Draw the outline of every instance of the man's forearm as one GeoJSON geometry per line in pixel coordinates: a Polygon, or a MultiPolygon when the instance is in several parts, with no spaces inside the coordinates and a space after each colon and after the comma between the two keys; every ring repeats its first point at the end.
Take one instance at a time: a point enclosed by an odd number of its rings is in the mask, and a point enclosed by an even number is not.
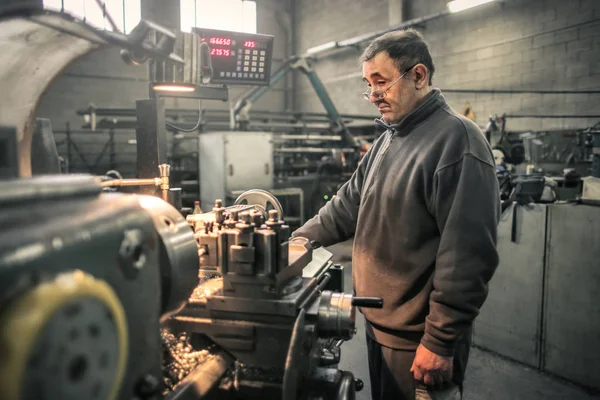
{"type": "Polygon", "coordinates": [[[355,232],[360,203],[362,186],[371,152],[373,148],[362,158],[357,169],[353,174],[349,181],[344,184],[333,198],[323,207],[319,211],[319,213],[291,235],[294,237],[300,236],[317,241],[323,245],[328,246],[343,241],[352,237],[355,232]]]}
{"type": "Polygon", "coordinates": [[[305,237],[312,241],[317,241],[324,246],[328,246],[345,240],[351,237],[355,231],[356,221],[356,217],[358,213],[358,204],[353,204],[353,198],[346,195],[346,191],[350,190],[351,181],[343,186],[335,197],[319,210],[318,214],[293,233],[292,237],[305,237]]]}

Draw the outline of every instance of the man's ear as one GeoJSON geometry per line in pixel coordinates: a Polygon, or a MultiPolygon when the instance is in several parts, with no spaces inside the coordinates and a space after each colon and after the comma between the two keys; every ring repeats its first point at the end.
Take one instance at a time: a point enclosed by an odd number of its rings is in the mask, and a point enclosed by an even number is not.
{"type": "Polygon", "coordinates": [[[429,73],[426,66],[422,64],[418,64],[412,69],[414,70],[415,78],[415,85],[416,89],[421,89],[426,86],[428,85],[429,79],[429,73]]]}

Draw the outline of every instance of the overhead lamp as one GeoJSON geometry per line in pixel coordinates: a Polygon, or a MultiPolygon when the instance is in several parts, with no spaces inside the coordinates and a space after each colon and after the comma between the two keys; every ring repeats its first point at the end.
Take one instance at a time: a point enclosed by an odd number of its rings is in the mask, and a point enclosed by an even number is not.
{"type": "Polygon", "coordinates": [[[166,58],[153,60],[149,65],[150,97],[179,97],[203,99],[224,100],[228,99],[227,89],[222,87],[208,86],[211,80],[213,72],[210,53],[212,49],[205,43],[201,43],[199,35],[177,31],[175,35],[176,39],[174,52],[183,59],[183,63],[176,63],[166,58]]]}
{"type": "Polygon", "coordinates": [[[196,88],[194,85],[179,84],[171,83],[156,83],[151,86],[154,91],[165,92],[183,92],[181,93],[190,92],[194,92],[196,88]]]}
{"type": "Polygon", "coordinates": [[[462,11],[481,5],[492,2],[497,0],[455,0],[447,3],[447,7],[450,12],[454,13],[462,11]]]}

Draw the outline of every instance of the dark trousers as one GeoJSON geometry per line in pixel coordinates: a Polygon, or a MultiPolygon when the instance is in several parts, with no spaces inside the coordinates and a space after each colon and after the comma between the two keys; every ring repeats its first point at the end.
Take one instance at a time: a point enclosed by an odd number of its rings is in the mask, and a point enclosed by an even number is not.
{"type": "MultiPolygon", "coordinates": [[[[415,381],[413,375],[410,371],[415,355],[415,351],[396,350],[380,345],[367,334],[367,344],[372,400],[415,400],[415,394],[418,387],[423,388],[419,383],[415,381]]],[[[454,359],[453,384],[458,386],[461,392],[470,346],[470,336],[459,342],[454,359]]]]}

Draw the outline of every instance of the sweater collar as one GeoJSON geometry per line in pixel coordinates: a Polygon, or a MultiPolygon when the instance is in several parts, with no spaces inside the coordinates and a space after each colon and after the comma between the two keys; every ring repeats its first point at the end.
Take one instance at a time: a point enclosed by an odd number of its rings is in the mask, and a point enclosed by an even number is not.
{"type": "Polygon", "coordinates": [[[440,108],[447,104],[444,97],[439,89],[433,88],[429,94],[426,97],[423,103],[405,117],[397,124],[389,124],[382,118],[375,119],[375,122],[393,134],[403,136],[407,135],[440,108]]]}

